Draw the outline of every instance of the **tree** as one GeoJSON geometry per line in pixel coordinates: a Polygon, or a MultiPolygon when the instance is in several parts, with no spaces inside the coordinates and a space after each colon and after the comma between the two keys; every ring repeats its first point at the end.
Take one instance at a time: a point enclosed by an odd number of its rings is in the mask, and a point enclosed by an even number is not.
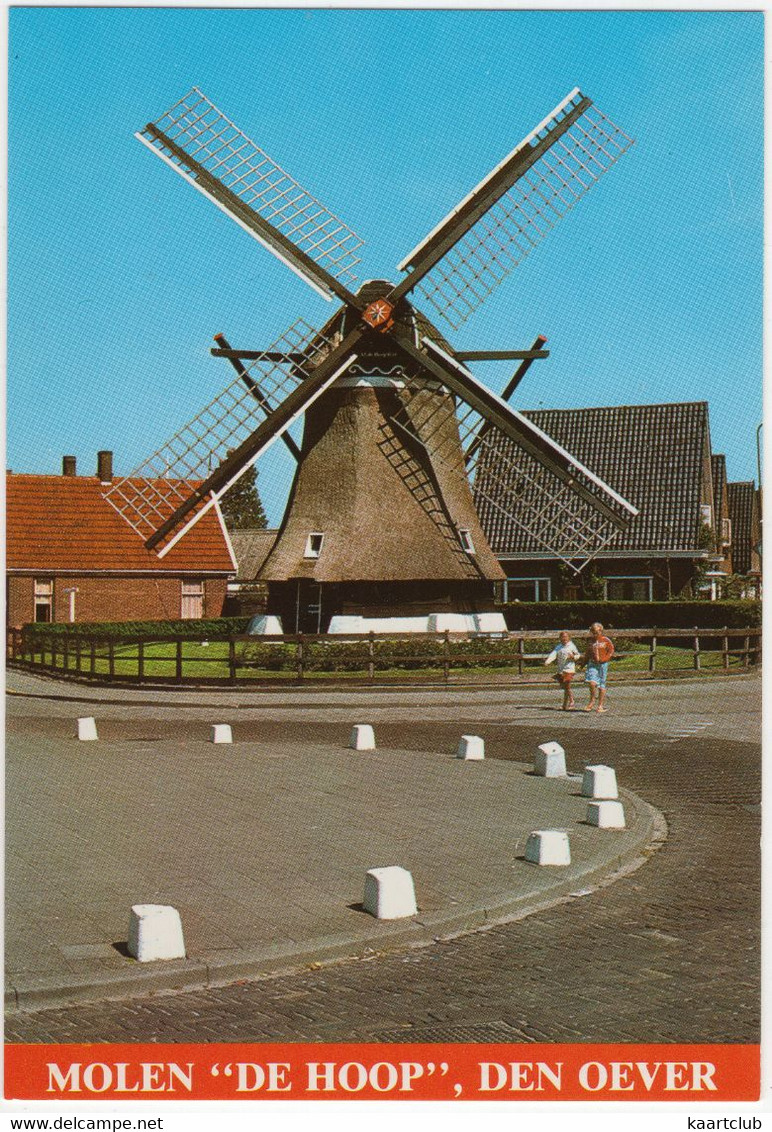
{"type": "Polygon", "coordinates": [[[220,506],[227,527],[234,530],[247,529],[266,529],[267,520],[257,487],[257,470],[253,464],[223,496],[220,506]]]}

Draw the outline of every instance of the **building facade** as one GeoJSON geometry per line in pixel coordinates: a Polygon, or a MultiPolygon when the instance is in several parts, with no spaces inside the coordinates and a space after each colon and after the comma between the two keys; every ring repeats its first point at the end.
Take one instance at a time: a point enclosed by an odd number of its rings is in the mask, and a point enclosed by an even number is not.
{"type": "Polygon", "coordinates": [[[712,456],[708,404],[704,402],[525,412],[525,415],[638,508],[639,514],[577,577],[566,564],[547,554],[489,501],[493,489],[485,483],[486,470],[483,465],[477,498],[483,529],[507,577],[500,594],[503,601],[536,601],[594,599],[648,601],[696,595],[721,597],[722,577],[732,572],[732,536],[724,456],[712,456]]]}
{"type": "Polygon", "coordinates": [[[6,620],[9,626],[18,627],[31,622],[91,622],[216,617],[222,614],[228,579],[235,574],[235,562],[219,509],[213,507],[163,559],[146,550],[140,536],[131,529],[102,495],[112,480],[112,454],[102,452],[96,476],[77,476],[73,457],[65,457],[62,476],[7,474],[6,620]]]}

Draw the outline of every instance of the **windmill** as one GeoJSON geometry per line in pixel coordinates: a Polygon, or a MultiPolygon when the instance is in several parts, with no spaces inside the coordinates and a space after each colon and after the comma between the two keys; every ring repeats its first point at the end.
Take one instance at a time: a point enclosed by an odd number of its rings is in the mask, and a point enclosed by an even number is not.
{"type": "Polygon", "coordinates": [[[399,264],[400,281],[370,280],[354,289],[363,240],[293,179],[195,87],[182,100],[135,135],[144,145],[328,300],[340,300],[340,309],[320,330],[298,320],[268,347],[237,349],[220,333],[211,354],[228,360],[235,373],[229,385],[148,460],[105,493],[108,500],[161,558],[270,446],[282,437],[298,465],[277,540],[258,577],[269,583],[269,608],[289,631],[450,628],[479,630],[504,629],[503,617],[493,612],[493,583],[504,576],[479,524],[479,507],[507,515],[577,573],[637,514],[635,508],[507,403],[530,363],[547,355],[541,335],[528,350],[455,351],[412,297],[419,292],[426,309],[456,330],[633,143],[577,87],[399,264]],[[501,398],[474,377],[467,363],[496,357],[521,363],[501,398]],[[288,429],[304,416],[303,442],[299,448],[288,429]]]}

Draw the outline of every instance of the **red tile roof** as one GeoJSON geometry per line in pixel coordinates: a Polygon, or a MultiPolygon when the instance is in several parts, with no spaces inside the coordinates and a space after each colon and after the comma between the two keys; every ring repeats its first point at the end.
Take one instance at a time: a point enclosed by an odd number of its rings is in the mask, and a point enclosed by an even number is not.
{"type": "Polygon", "coordinates": [[[97,477],[9,474],[6,479],[7,499],[7,570],[81,571],[92,570],[159,572],[164,574],[186,572],[212,572],[234,573],[234,566],[215,508],[211,509],[162,559],[145,548],[142,539],[103,497],[104,486],[97,477]]]}

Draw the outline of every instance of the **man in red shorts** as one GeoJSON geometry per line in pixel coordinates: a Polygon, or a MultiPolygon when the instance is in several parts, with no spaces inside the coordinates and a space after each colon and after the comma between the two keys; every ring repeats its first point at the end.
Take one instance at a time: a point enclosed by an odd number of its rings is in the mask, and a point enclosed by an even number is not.
{"type": "Polygon", "coordinates": [[[595,622],[589,628],[591,639],[582,661],[586,665],[585,682],[590,686],[590,701],[585,711],[595,710],[600,714],[607,710],[604,705],[606,694],[606,687],[608,667],[608,662],[614,654],[614,646],[610,639],[604,635],[602,623],[595,622]]]}

